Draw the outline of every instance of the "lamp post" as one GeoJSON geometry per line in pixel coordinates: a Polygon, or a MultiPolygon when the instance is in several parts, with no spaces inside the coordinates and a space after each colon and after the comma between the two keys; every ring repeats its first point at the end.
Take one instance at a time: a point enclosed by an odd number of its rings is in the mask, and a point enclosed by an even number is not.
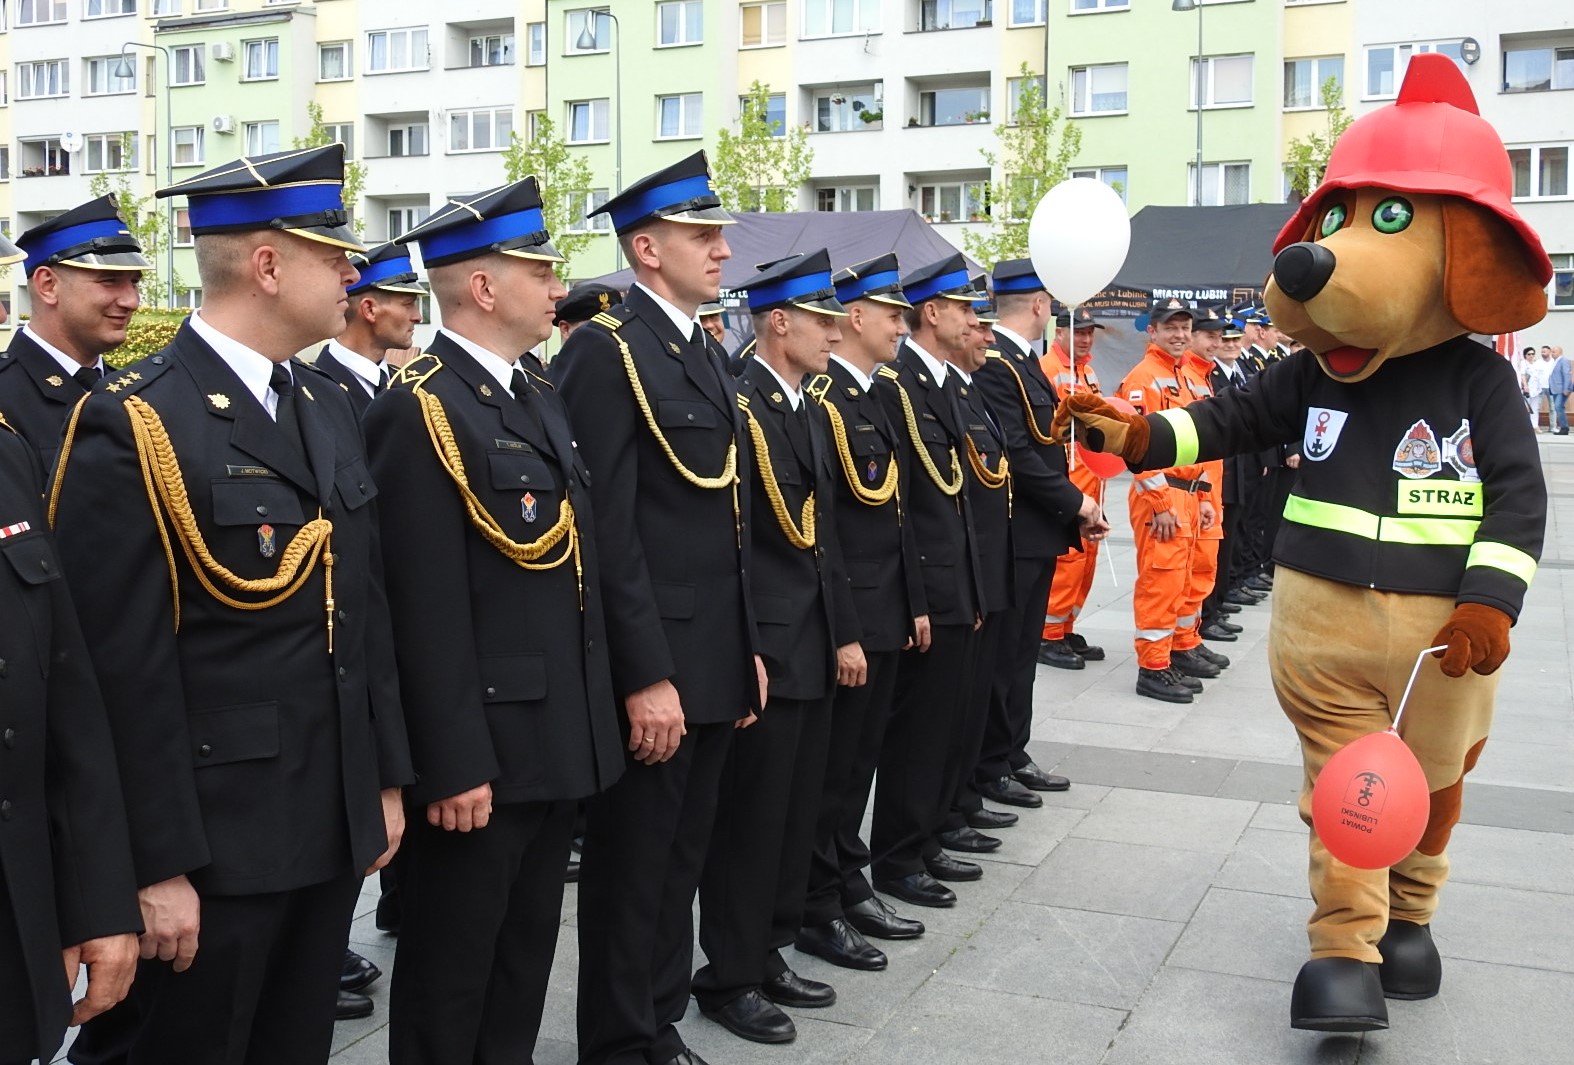
{"type": "MultiPolygon", "coordinates": [[[[615,140],[615,167],[613,197],[622,192],[622,128],[621,65],[620,61],[621,45],[621,27],[617,17],[608,10],[593,9],[588,12],[582,29],[576,41],[576,48],[582,51],[590,51],[596,48],[597,38],[596,27],[601,16],[610,19],[616,31],[615,46],[613,53],[616,107],[615,140]]],[[[615,268],[622,269],[621,245],[614,242],[615,268]]]]}
{"type": "MultiPolygon", "coordinates": [[[[165,156],[166,187],[173,184],[173,128],[171,86],[172,78],[172,59],[169,49],[163,46],[135,41],[123,42],[119,60],[114,69],[116,78],[135,78],[135,70],[129,48],[144,48],[162,53],[165,62],[166,72],[163,89],[166,117],[166,139],[158,148],[165,156]]],[[[170,310],[175,308],[174,239],[175,233],[174,217],[175,213],[174,203],[171,198],[169,206],[168,228],[166,234],[166,305],[170,310]]]]}
{"type": "Polygon", "coordinates": [[[1202,201],[1201,189],[1202,179],[1202,133],[1203,87],[1200,80],[1202,70],[1203,52],[1202,14],[1203,0],[1172,0],[1172,11],[1179,12],[1197,10],[1197,39],[1196,72],[1193,76],[1193,85],[1192,90],[1195,94],[1196,126],[1196,134],[1193,206],[1200,206],[1202,201]]]}

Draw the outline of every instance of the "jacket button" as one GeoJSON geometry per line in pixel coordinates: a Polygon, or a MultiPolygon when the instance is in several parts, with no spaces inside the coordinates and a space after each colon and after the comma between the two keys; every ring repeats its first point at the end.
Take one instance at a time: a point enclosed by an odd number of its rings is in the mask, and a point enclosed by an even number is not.
{"type": "Polygon", "coordinates": [[[3,737],[4,746],[9,749],[15,749],[17,744],[16,740],[17,734],[15,729],[9,727],[4,730],[3,737]]]}
{"type": "Polygon", "coordinates": [[[694,413],[690,413],[686,415],[687,421],[692,422],[695,420],[694,413]]]}
{"type": "Polygon", "coordinates": [[[485,690],[485,694],[488,698],[495,697],[496,693],[495,687],[487,687],[485,690]]]}
{"type": "Polygon", "coordinates": [[[9,800],[0,800],[0,820],[10,821],[14,804],[9,800]]]}
{"type": "Polygon", "coordinates": [[[50,563],[47,559],[41,559],[39,562],[40,570],[46,573],[50,572],[51,568],[50,563]]]}
{"type": "Polygon", "coordinates": [[[260,505],[255,508],[256,512],[259,516],[266,516],[268,513],[268,507],[260,505]]]}
{"type": "Polygon", "coordinates": [[[338,667],[337,674],[340,679],[344,679],[347,675],[347,669],[344,667],[338,667]]]}
{"type": "Polygon", "coordinates": [[[530,477],[528,474],[520,475],[520,482],[526,484],[530,483],[530,477]]]}
{"type": "Polygon", "coordinates": [[[155,355],[152,359],[153,365],[164,365],[165,357],[161,355],[155,355]]]}
{"type": "Polygon", "coordinates": [[[198,749],[198,756],[205,758],[210,757],[212,752],[212,747],[208,744],[201,744],[198,749]]]}
{"type": "Polygon", "coordinates": [[[348,617],[348,612],[342,609],[337,611],[337,617],[339,621],[346,621],[348,617]]]}
{"type": "Polygon", "coordinates": [[[6,662],[4,659],[0,659],[0,679],[6,676],[8,667],[6,662]]]}
{"type": "Polygon", "coordinates": [[[366,491],[365,490],[365,482],[357,482],[357,489],[362,492],[366,491]]]}

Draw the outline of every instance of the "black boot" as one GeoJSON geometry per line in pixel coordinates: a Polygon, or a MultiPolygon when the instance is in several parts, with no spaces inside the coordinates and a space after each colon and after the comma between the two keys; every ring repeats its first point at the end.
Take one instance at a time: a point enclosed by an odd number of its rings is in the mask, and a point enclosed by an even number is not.
{"type": "Polygon", "coordinates": [[[1053,667],[1070,670],[1080,670],[1085,668],[1084,659],[1077,654],[1065,640],[1043,640],[1037,654],[1037,662],[1053,667]]]}
{"type": "Polygon", "coordinates": [[[1416,1000],[1434,997],[1439,993],[1442,975],[1441,960],[1431,935],[1429,925],[1391,919],[1378,947],[1384,958],[1380,966],[1380,980],[1385,997],[1404,1000],[1416,1000]]]}
{"type": "Polygon", "coordinates": [[[1193,699],[1192,691],[1176,678],[1169,669],[1153,669],[1139,668],[1136,689],[1137,694],[1172,703],[1191,703],[1193,699]]]}
{"type": "Polygon", "coordinates": [[[1388,1029],[1388,1017],[1377,965],[1347,958],[1330,957],[1310,960],[1303,965],[1294,983],[1291,1001],[1291,1027],[1298,1029],[1325,1032],[1356,1032],[1388,1029]]]}
{"type": "Polygon", "coordinates": [[[1088,661],[1103,661],[1107,657],[1103,647],[1088,644],[1085,638],[1078,634],[1072,633],[1067,633],[1064,640],[1078,656],[1088,661]]]}

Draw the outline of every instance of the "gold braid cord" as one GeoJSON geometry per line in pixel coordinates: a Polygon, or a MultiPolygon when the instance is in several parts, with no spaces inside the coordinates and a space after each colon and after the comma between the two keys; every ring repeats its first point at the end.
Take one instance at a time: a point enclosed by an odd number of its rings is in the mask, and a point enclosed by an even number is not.
{"type": "Polygon", "coordinates": [[[989,470],[969,434],[966,444],[966,451],[970,465],[981,484],[988,489],[999,489],[1009,482],[1009,461],[1005,454],[1001,455],[1000,467],[997,472],[989,470]]]}
{"type": "Polygon", "coordinates": [[[880,506],[890,501],[896,492],[898,479],[897,465],[894,455],[889,463],[883,483],[877,488],[866,488],[863,484],[853,459],[844,422],[836,405],[822,398],[820,401],[828,416],[844,475],[854,498],[869,506],[880,506]]]}
{"type": "Polygon", "coordinates": [[[56,514],[61,486],[74,441],[76,431],[82,408],[88,398],[85,393],[74,407],[68,420],[50,488],[47,519],[51,529],[56,525],[56,514]]]}
{"type": "Polygon", "coordinates": [[[180,626],[180,603],[177,568],[168,528],[173,525],[176,539],[199,582],[211,596],[228,607],[248,611],[266,610],[287,600],[308,580],[320,559],[324,568],[324,589],[329,649],[332,654],[333,622],[331,522],[320,515],[301,527],[281,554],[276,576],[263,579],[248,579],[237,576],[214,558],[205,542],[190,504],[173,445],[157,411],[141,397],[131,396],[125,402],[149,501],[157,524],[170,574],[176,632],[180,626]],[[219,587],[215,580],[230,591],[265,595],[278,592],[270,598],[254,602],[238,600],[219,587]]]}
{"type": "Polygon", "coordinates": [[[752,412],[745,405],[743,409],[755,451],[757,472],[779,526],[789,543],[797,549],[806,550],[814,547],[816,532],[814,507],[815,497],[811,490],[803,505],[800,517],[801,524],[795,524],[788,510],[773,469],[768,445],[761,427],[752,412]]]}
{"type": "Polygon", "coordinates": [[[1026,389],[1024,380],[1010,361],[1002,356],[991,356],[999,359],[1012,375],[1016,383],[1023,406],[1025,423],[1032,438],[1040,445],[1049,445],[1058,443],[1053,437],[1040,430],[1035,420],[1031,402],[1026,389]]]}
{"type": "Polygon", "coordinates": [[[420,402],[427,431],[443,468],[458,489],[472,523],[483,538],[502,554],[523,569],[537,571],[556,569],[571,558],[574,562],[581,609],[583,609],[583,574],[578,531],[573,506],[566,496],[560,505],[557,521],[538,538],[528,543],[519,543],[510,538],[469,486],[461,452],[442,404],[436,396],[417,387],[416,392],[420,402]],[[540,561],[566,539],[568,545],[556,559],[546,562],[540,561]]]}
{"type": "Polygon", "coordinates": [[[917,423],[916,416],[906,391],[900,384],[895,384],[901,401],[909,436],[921,464],[932,481],[942,493],[948,496],[956,496],[962,489],[964,476],[954,447],[949,449],[952,468],[950,482],[943,478],[929,455],[917,423]]]}

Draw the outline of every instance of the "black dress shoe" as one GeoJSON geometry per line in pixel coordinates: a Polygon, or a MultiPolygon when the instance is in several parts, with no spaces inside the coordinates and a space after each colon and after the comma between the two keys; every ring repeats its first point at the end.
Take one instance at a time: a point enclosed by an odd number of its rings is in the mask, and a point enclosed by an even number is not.
{"type": "Polygon", "coordinates": [[[691,1049],[686,1048],[661,1065],[708,1065],[702,1057],[691,1049]]]}
{"type": "Polygon", "coordinates": [[[838,918],[825,924],[800,928],[794,944],[798,951],[818,957],[840,967],[865,971],[879,971],[887,968],[888,960],[884,953],[870,944],[861,934],[844,919],[838,918]]]}
{"type": "Polygon", "coordinates": [[[401,904],[397,893],[384,892],[380,897],[376,908],[374,920],[375,927],[380,931],[397,936],[399,931],[401,915],[401,904]]]}
{"type": "Polygon", "coordinates": [[[796,1028],[791,1018],[764,996],[761,991],[752,990],[714,1010],[701,1008],[702,1014],[741,1038],[758,1043],[786,1043],[796,1039],[796,1028]]]}
{"type": "Polygon", "coordinates": [[[581,864],[579,860],[569,859],[566,864],[564,879],[564,883],[577,883],[580,878],[581,864]]]}
{"type": "Polygon", "coordinates": [[[1069,789],[1071,783],[1067,778],[1045,772],[1030,759],[1023,767],[1013,770],[1011,775],[1020,784],[1032,791],[1064,791],[1069,789]]]}
{"type": "Polygon", "coordinates": [[[981,796],[999,804],[1025,808],[1037,808],[1042,806],[1042,799],[1008,775],[994,780],[986,781],[975,786],[981,796]]]}
{"type": "Polygon", "coordinates": [[[1196,653],[1194,650],[1172,650],[1170,656],[1171,668],[1186,676],[1198,678],[1217,678],[1221,672],[1219,667],[1196,653]]]}
{"type": "Polygon", "coordinates": [[[1219,609],[1222,614],[1229,615],[1240,613],[1242,609],[1240,605],[1229,601],[1226,594],[1226,599],[1219,604],[1219,609]]]}
{"type": "Polygon", "coordinates": [[[347,949],[339,983],[340,991],[359,992],[373,984],[382,974],[378,967],[365,958],[347,949]]]}
{"type": "Polygon", "coordinates": [[[368,1017],[373,1013],[373,1003],[370,997],[355,992],[340,990],[337,999],[335,1013],[335,1020],[358,1019],[368,1017]]]}
{"type": "Polygon", "coordinates": [[[1228,604],[1233,604],[1237,606],[1257,606],[1262,600],[1238,587],[1230,590],[1225,594],[1224,601],[1228,604]]]}
{"type": "Polygon", "coordinates": [[[1244,585],[1248,591],[1257,592],[1265,595],[1271,592],[1273,587],[1273,583],[1271,579],[1264,578],[1261,574],[1245,580],[1244,585]]]}
{"type": "MultiPolygon", "coordinates": [[[[954,906],[957,900],[955,893],[938,882],[928,872],[920,872],[893,879],[873,881],[873,886],[877,891],[914,905],[935,908],[948,908],[954,906]]],[[[865,928],[855,922],[855,927],[865,928]]]]}
{"type": "Polygon", "coordinates": [[[986,835],[970,827],[963,827],[942,831],[936,835],[941,846],[949,850],[971,853],[988,853],[999,849],[1002,844],[1000,839],[986,835]]]}
{"type": "Polygon", "coordinates": [[[1291,1028],[1325,1032],[1356,1032],[1388,1029],[1389,1024],[1386,1005],[1376,965],[1354,959],[1331,957],[1310,960],[1303,965],[1294,983],[1291,1001],[1291,1028]]]}
{"type": "Polygon", "coordinates": [[[1106,658],[1104,648],[1088,644],[1084,637],[1074,633],[1068,633],[1065,637],[1065,641],[1078,656],[1088,661],[1102,661],[1106,658]]]}
{"type": "Polygon", "coordinates": [[[969,882],[982,879],[983,870],[980,865],[954,858],[943,851],[934,856],[925,858],[925,865],[929,875],[938,881],[969,882]]]}
{"type": "Polygon", "coordinates": [[[1139,667],[1135,690],[1137,694],[1162,701],[1174,703],[1190,703],[1194,700],[1192,691],[1169,669],[1151,669],[1139,667]]]}
{"type": "Polygon", "coordinates": [[[902,917],[880,898],[869,898],[843,910],[847,923],[864,935],[869,937],[887,940],[903,940],[921,937],[926,930],[922,922],[902,917]]]}
{"type": "MultiPolygon", "coordinates": [[[[1222,670],[1228,668],[1231,660],[1226,656],[1200,644],[1191,650],[1191,654],[1201,658],[1222,670]]],[[[1233,633],[1229,638],[1234,639],[1233,633]]]]}
{"type": "Polygon", "coordinates": [[[1085,662],[1064,639],[1054,641],[1041,641],[1037,654],[1037,660],[1040,664],[1068,670],[1080,670],[1085,668],[1085,662]]]}
{"type": "Polygon", "coordinates": [[[1220,618],[1213,623],[1222,629],[1232,634],[1238,634],[1244,631],[1244,626],[1237,623],[1220,618]]]}
{"type": "Polygon", "coordinates": [[[1200,635],[1205,639],[1220,642],[1235,642],[1238,638],[1236,632],[1232,631],[1223,622],[1215,621],[1204,624],[1199,631],[1200,635]]]}
{"type": "Polygon", "coordinates": [[[800,1008],[822,1008],[834,1005],[838,997],[832,985],[802,977],[790,969],[785,969],[782,973],[765,981],[761,987],[761,993],[776,1005],[800,1008]]]}
{"type": "Polygon", "coordinates": [[[986,807],[966,813],[965,820],[969,827],[982,830],[996,830],[1013,826],[1018,823],[1019,818],[1017,814],[1006,811],[997,811],[986,807]]]}
{"type": "Polygon", "coordinates": [[[1411,1000],[1431,998],[1439,993],[1442,976],[1441,960],[1428,925],[1392,919],[1377,948],[1384,957],[1378,970],[1384,996],[1392,999],[1411,1000]]]}

